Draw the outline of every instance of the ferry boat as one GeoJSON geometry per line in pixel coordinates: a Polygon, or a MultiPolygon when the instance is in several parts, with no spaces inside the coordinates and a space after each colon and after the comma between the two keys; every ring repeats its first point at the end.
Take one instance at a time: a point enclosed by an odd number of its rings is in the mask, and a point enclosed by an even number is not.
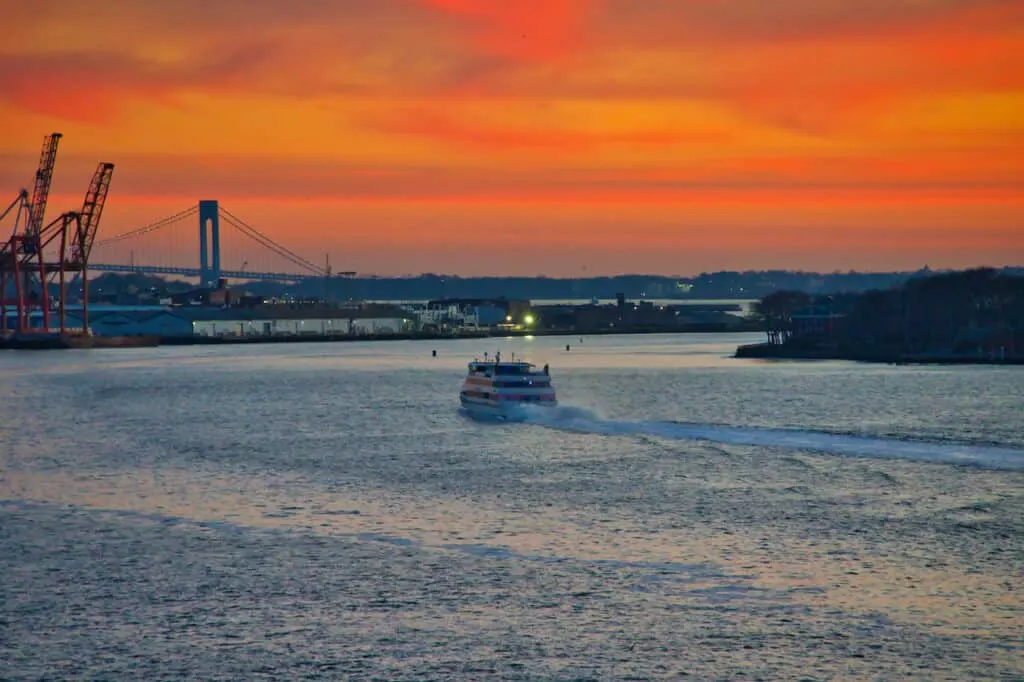
{"type": "Polygon", "coordinates": [[[527,416],[522,406],[557,407],[555,390],[551,382],[548,364],[541,369],[528,362],[515,360],[514,354],[510,361],[503,361],[499,352],[492,361],[486,357],[483,361],[475,359],[468,364],[468,373],[461,390],[460,401],[466,412],[472,416],[496,418],[503,420],[520,420],[527,416]]]}

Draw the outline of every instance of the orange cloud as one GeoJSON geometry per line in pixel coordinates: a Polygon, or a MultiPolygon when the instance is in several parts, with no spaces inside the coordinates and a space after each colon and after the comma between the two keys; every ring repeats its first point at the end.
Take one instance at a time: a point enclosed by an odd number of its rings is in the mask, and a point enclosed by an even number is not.
{"type": "Polygon", "coordinates": [[[75,121],[106,122],[139,102],[174,108],[183,95],[210,94],[284,96],[300,100],[312,97],[373,97],[418,94],[456,86],[478,68],[459,50],[450,46],[451,23],[413,4],[411,0],[381,0],[371,3],[343,0],[334,3],[294,2],[283,15],[279,4],[265,0],[243,3],[222,2],[207,6],[193,0],[166,4],[140,2],[123,5],[86,6],[67,0],[54,0],[47,13],[13,12],[20,27],[0,45],[0,101],[35,112],[75,121]],[[406,16],[395,22],[395,14],[406,16]]]}
{"type": "Polygon", "coordinates": [[[607,130],[590,131],[568,127],[535,127],[521,124],[514,126],[484,126],[467,123],[432,109],[408,111],[379,124],[384,129],[394,133],[426,137],[450,145],[490,151],[505,150],[523,151],[538,150],[576,154],[589,152],[604,147],[628,147],[633,149],[662,148],[690,143],[716,143],[727,139],[724,132],[697,131],[691,132],[670,127],[661,129],[607,130]]]}
{"type": "Polygon", "coordinates": [[[1021,9],[1017,0],[921,0],[913,2],[894,2],[890,0],[862,0],[855,3],[830,0],[778,0],[769,3],[758,0],[693,0],[683,3],[672,0],[607,0],[597,5],[604,10],[597,14],[594,29],[608,43],[639,45],[696,45],[719,44],[752,46],[763,42],[798,42],[804,38],[829,39],[857,36],[871,36],[884,39],[887,34],[960,16],[969,22],[964,28],[975,30],[988,24],[987,18],[996,15],[1009,18],[1020,16],[1021,9]]]}
{"type": "Polygon", "coordinates": [[[426,5],[473,23],[473,43],[487,53],[502,57],[532,61],[544,61],[561,56],[577,46],[590,3],[583,0],[490,0],[486,2],[475,0],[418,0],[426,5]]]}
{"type": "Polygon", "coordinates": [[[131,101],[147,101],[165,106],[175,106],[175,93],[195,87],[206,90],[225,90],[238,88],[247,73],[269,58],[270,46],[254,44],[187,62],[165,64],[132,55],[123,55],[111,52],[62,53],[16,57],[0,55],[0,92],[11,105],[31,111],[73,120],[95,123],[109,121],[131,101]]]}

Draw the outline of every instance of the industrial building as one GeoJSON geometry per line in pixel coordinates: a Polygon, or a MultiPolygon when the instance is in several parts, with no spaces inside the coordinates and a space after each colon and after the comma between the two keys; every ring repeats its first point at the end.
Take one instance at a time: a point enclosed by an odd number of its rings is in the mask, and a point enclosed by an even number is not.
{"type": "MultiPolygon", "coordinates": [[[[418,329],[418,320],[394,306],[361,306],[357,308],[334,308],[323,306],[273,305],[244,308],[217,308],[201,306],[137,306],[89,305],[89,325],[93,334],[99,336],[136,336],[155,335],[163,337],[216,336],[266,336],[341,335],[358,336],[405,333],[418,329]]],[[[70,307],[65,312],[66,326],[71,329],[82,329],[82,308],[70,307]]],[[[42,312],[37,310],[29,316],[31,329],[43,328],[42,312]]],[[[9,327],[15,323],[13,310],[8,317],[9,327]]],[[[56,313],[51,315],[51,326],[55,325],[56,313]]]]}
{"type": "Polygon", "coordinates": [[[285,304],[240,308],[182,307],[174,310],[174,314],[187,321],[189,334],[201,336],[279,336],[334,335],[358,336],[407,333],[418,329],[418,322],[402,310],[392,306],[363,306],[350,308],[292,305],[285,304]]]}

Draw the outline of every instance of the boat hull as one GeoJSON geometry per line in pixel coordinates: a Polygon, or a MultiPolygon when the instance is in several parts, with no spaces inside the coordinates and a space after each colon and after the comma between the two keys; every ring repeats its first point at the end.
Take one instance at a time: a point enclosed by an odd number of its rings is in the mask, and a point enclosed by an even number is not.
{"type": "Polygon", "coordinates": [[[553,400],[541,402],[531,402],[507,401],[502,402],[474,400],[463,396],[460,400],[464,413],[472,418],[490,421],[522,422],[528,419],[533,409],[550,409],[557,406],[557,401],[553,400]]]}

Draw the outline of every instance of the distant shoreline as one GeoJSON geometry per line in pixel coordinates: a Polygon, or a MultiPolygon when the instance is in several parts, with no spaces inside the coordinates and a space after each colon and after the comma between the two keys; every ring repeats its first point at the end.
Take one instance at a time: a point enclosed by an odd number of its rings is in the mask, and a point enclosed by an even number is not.
{"type": "Polygon", "coordinates": [[[694,325],[686,328],[670,329],[651,328],[582,330],[523,330],[463,332],[457,334],[415,333],[352,335],[337,334],[224,336],[178,336],[160,337],[158,342],[152,342],[153,337],[146,337],[146,342],[132,343],[133,337],[118,337],[119,343],[102,341],[109,337],[91,337],[99,341],[94,344],[61,344],[54,342],[14,342],[10,340],[0,339],[0,350],[53,350],[73,348],[116,348],[169,346],[222,345],[254,345],[300,343],[341,343],[387,341],[447,341],[465,339],[494,339],[550,336],[555,337],[586,337],[620,335],[680,334],[731,333],[750,333],[764,330],[750,329],[729,329],[714,325],[694,325]]]}
{"type": "Polygon", "coordinates": [[[759,343],[739,346],[733,357],[743,359],[766,359],[807,361],[838,360],[871,363],[900,364],[939,364],[943,365],[964,364],[991,365],[1024,365],[1024,355],[1008,355],[1001,357],[946,353],[914,354],[883,352],[873,352],[852,353],[823,349],[802,349],[781,344],[759,343]]]}
{"type": "Polygon", "coordinates": [[[321,334],[294,336],[283,335],[273,336],[218,336],[166,337],[162,339],[161,345],[174,346],[197,345],[234,345],[288,343],[338,343],[368,341],[401,341],[405,340],[442,341],[469,339],[538,337],[546,336],[561,337],[586,337],[616,335],[718,333],[749,333],[762,330],[734,330],[709,327],[697,327],[677,329],[667,329],[593,330],[589,331],[569,330],[512,330],[501,332],[460,333],[456,335],[448,334],[410,333],[363,335],[325,335],[321,334]]]}

